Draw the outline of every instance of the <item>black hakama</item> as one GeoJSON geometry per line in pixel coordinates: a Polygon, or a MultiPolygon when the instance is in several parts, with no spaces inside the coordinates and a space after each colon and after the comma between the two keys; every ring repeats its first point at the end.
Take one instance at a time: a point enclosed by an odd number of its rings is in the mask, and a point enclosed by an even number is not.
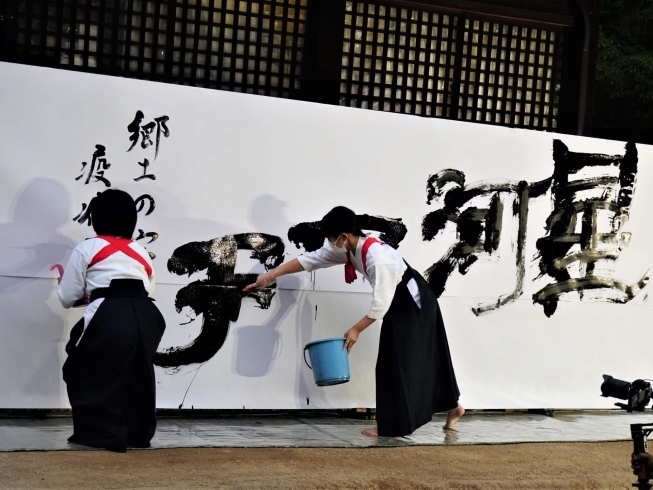
{"type": "Polygon", "coordinates": [[[458,388],[449,350],[445,329],[437,299],[421,275],[408,266],[400,283],[397,287],[391,306],[383,319],[376,370],[377,423],[379,436],[406,436],[432,420],[432,414],[456,408],[460,394],[458,388]],[[417,306],[406,285],[414,278],[420,291],[421,308],[417,306]]]}
{"type": "Polygon", "coordinates": [[[68,357],[62,369],[73,413],[74,433],[68,440],[74,443],[121,452],[126,451],[127,447],[148,447],[156,429],[155,404],[155,381],[153,358],[165,329],[165,320],[148,295],[141,280],[127,279],[113,279],[109,288],[103,288],[92,292],[91,299],[105,298],[83,333],[83,319],[71,330],[71,337],[66,347],[68,357]],[[75,346],[82,333],[81,341],[75,346]]]}

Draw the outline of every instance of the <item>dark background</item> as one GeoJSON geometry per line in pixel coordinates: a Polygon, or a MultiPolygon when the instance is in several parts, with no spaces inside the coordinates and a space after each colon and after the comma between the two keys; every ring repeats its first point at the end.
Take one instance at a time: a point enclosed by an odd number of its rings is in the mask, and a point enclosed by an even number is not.
{"type": "Polygon", "coordinates": [[[633,141],[641,143],[653,143],[653,0],[601,0],[598,60],[597,62],[592,136],[602,138],[633,141]]]}

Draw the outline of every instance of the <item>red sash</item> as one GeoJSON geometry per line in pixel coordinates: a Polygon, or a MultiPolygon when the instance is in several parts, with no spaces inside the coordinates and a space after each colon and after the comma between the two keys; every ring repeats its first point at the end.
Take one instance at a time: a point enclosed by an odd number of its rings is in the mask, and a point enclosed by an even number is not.
{"type": "Polygon", "coordinates": [[[97,237],[103,239],[109,243],[99,251],[93,258],[87,267],[89,268],[118,252],[122,252],[126,255],[140,263],[144,268],[148,276],[148,278],[152,276],[152,268],[142,256],[129,246],[132,242],[132,240],[127,238],[117,238],[115,237],[102,235],[97,237]]]}
{"type": "MultiPolygon", "coordinates": [[[[388,245],[372,237],[367,238],[362,247],[361,255],[363,267],[365,274],[367,274],[367,256],[368,250],[372,244],[379,243],[383,245],[388,245]]],[[[356,269],[351,261],[350,253],[348,250],[347,255],[347,261],[345,265],[345,280],[347,284],[350,284],[357,279],[356,269]]]]}

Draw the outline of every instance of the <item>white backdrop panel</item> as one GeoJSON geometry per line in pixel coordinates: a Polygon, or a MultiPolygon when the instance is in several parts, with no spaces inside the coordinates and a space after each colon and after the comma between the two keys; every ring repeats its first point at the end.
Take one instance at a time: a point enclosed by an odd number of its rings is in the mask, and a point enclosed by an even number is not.
{"type": "MultiPolygon", "coordinates": [[[[361,213],[402,219],[409,231],[399,248],[410,264],[422,272],[439,260],[456,238],[452,224],[431,243],[421,239],[421,219],[442,204],[426,205],[428,176],[448,167],[464,171],[468,182],[539,181],[553,175],[552,141],[558,138],[574,152],[624,154],[624,143],[329,106],[9,64],[0,64],[0,332],[0,408],[63,407],[68,405],[60,374],[66,339],[81,310],[63,310],[58,304],[52,263],[64,263],[75,244],[93,234],[91,229],[72,220],[104,184],[75,180],[99,143],[105,146],[110,167],[105,174],[112,184],[137,196],[146,193],[155,197],[156,209],[148,216],[140,215],[139,228],[160,234],[147,248],[156,254],[158,285],[155,296],[168,324],[161,348],[185,345],[198,334],[202,318],[186,325],[188,311],[175,312],[174,299],[180,287],[205,275],[181,276],[167,272],[165,263],[179,245],[238,233],[261,232],[283,237],[288,259],[302,252],[287,240],[288,228],[304,221],[316,221],[334,205],[346,205],[361,213]],[[130,147],[128,127],[138,109],[145,114],[144,124],[161,115],[169,116],[170,138],[161,137],[157,159],[152,148],[130,147]],[[143,173],[144,157],[157,180],[133,180],[143,173]]],[[[471,408],[601,408],[613,403],[597,396],[603,372],[627,379],[650,376],[653,367],[645,351],[637,351],[650,337],[646,289],[626,305],[591,301],[570,293],[550,319],[530,298],[552,279],[538,278],[535,241],[542,236],[552,205],[550,192],[529,204],[524,292],[520,299],[480,318],[470,311],[479,302],[492,300],[514,289],[516,271],[512,237],[517,231],[509,216],[513,196],[506,196],[504,224],[498,258],[481,257],[465,276],[454,271],[440,300],[464,404],[471,408]]],[[[270,309],[261,310],[247,297],[222,349],[204,365],[157,371],[159,407],[178,407],[186,395],[184,408],[321,408],[374,406],[374,371],[379,325],[364,332],[351,357],[352,382],[332,388],[317,388],[302,360],[303,345],[312,340],[340,335],[366,312],[370,299],[367,283],[344,284],[342,267],[318,272],[313,283],[309,274],[283,279],[270,309]]],[[[630,219],[624,229],[633,235],[614,267],[614,277],[631,284],[652,266],[650,212],[653,207],[653,148],[639,144],[639,169],[630,219]]],[[[240,251],[237,272],[263,271],[262,266],[240,251]]]]}

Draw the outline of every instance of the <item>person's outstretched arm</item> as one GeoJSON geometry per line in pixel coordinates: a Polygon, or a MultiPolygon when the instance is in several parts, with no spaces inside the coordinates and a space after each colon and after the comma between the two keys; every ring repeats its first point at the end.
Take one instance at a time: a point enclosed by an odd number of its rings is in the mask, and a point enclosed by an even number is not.
{"type": "Polygon", "coordinates": [[[257,281],[243,289],[243,293],[248,293],[256,289],[266,287],[273,283],[279,277],[284,275],[296,273],[304,271],[311,272],[315,270],[341,264],[345,264],[347,260],[346,254],[339,254],[327,248],[323,247],[315,251],[304,254],[278,267],[258,276],[257,281]]]}
{"type": "Polygon", "coordinates": [[[256,289],[266,287],[273,283],[279,277],[290,274],[301,272],[305,270],[299,261],[295,258],[290,261],[279,266],[269,271],[258,276],[256,282],[247,286],[243,290],[243,292],[248,293],[256,289]]]}

